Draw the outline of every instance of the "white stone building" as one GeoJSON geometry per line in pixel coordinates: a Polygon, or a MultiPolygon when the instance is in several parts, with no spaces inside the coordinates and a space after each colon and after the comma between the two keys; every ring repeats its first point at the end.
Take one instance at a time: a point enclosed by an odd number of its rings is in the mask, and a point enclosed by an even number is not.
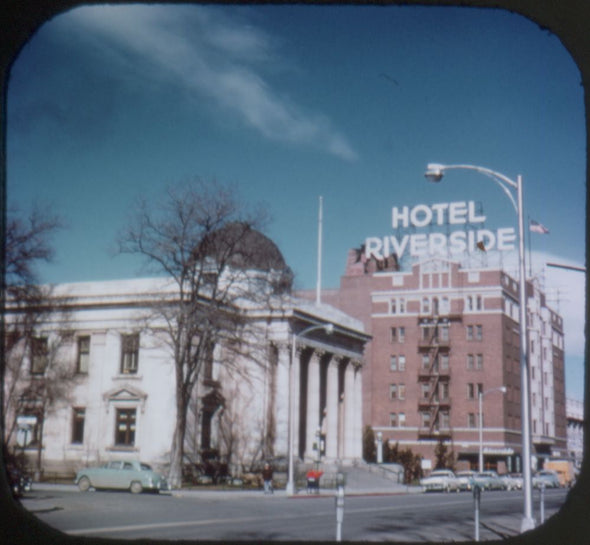
{"type": "MultiPolygon", "coordinates": [[[[71,371],[66,394],[44,414],[32,399],[22,399],[8,419],[26,416],[37,418],[37,423],[23,437],[23,428],[11,438],[28,444],[22,448],[44,474],[71,474],[82,466],[120,458],[136,458],[165,470],[168,463],[176,414],[174,365],[169,347],[158,337],[157,329],[144,327],[154,302],[174,296],[175,286],[166,278],[141,279],[54,285],[52,296],[63,303],[35,331],[35,340],[43,346],[43,362],[34,352],[26,359],[20,380],[33,382],[46,375],[49,358],[71,371]],[[49,346],[56,346],[54,357],[48,358],[49,346]]],[[[288,298],[277,308],[251,306],[243,311],[260,333],[251,358],[244,357],[232,366],[225,365],[224,346],[216,347],[210,367],[205,369],[195,389],[185,447],[186,456],[195,462],[203,451],[214,449],[227,458],[233,473],[237,474],[263,459],[287,459],[289,448],[289,390],[293,391],[293,441],[295,461],[316,460],[318,429],[322,429],[323,463],[349,464],[362,458],[362,395],[361,380],[364,346],[369,339],[360,322],[331,307],[288,298]],[[296,356],[290,385],[290,374],[293,334],[301,334],[296,341],[296,356]],[[334,332],[329,336],[321,326],[333,323],[334,332]]]]}

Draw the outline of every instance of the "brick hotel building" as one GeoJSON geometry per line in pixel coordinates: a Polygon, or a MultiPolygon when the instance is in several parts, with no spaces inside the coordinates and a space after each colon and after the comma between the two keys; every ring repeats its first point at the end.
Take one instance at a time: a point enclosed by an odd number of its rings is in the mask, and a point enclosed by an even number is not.
{"type": "MultiPolygon", "coordinates": [[[[363,422],[382,434],[384,440],[410,448],[424,457],[424,470],[434,466],[434,448],[441,439],[455,453],[458,468],[477,467],[479,444],[479,421],[478,394],[483,391],[483,449],[485,466],[501,471],[521,471],[521,409],[518,282],[501,269],[466,268],[459,263],[440,258],[430,258],[413,264],[409,270],[401,271],[393,258],[381,262],[361,260],[359,250],[350,250],[347,267],[338,290],[324,290],[322,300],[361,320],[372,339],[365,350],[366,365],[363,375],[363,422]]],[[[564,335],[562,318],[547,306],[545,295],[534,280],[527,283],[533,469],[541,466],[545,457],[567,455],[564,368],[564,335]]]]}

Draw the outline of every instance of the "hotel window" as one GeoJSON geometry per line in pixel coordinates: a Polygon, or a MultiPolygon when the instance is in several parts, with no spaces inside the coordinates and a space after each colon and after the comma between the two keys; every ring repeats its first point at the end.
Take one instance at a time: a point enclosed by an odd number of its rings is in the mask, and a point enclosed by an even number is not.
{"type": "Polygon", "coordinates": [[[391,330],[391,342],[394,343],[398,342],[402,344],[405,340],[405,327],[401,326],[402,327],[392,327],[391,330]]]}
{"type": "Polygon", "coordinates": [[[449,355],[447,354],[441,354],[439,360],[440,358],[440,364],[441,370],[445,371],[449,369],[449,355]]]}
{"type": "Polygon", "coordinates": [[[135,443],[136,419],[136,409],[116,409],[115,445],[120,446],[133,446],[135,443]]]}
{"type": "Polygon", "coordinates": [[[430,392],[430,388],[429,384],[426,384],[422,383],[421,385],[421,389],[422,399],[428,399],[429,397],[430,392]]]}
{"type": "Polygon", "coordinates": [[[398,415],[398,427],[405,427],[406,419],[405,413],[401,412],[398,415]]]}
{"type": "Polygon", "coordinates": [[[398,359],[398,365],[399,371],[405,371],[406,365],[406,359],[405,355],[400,355],[398,359]]]}
{"type": "Polygon", "coordinates": [[[440,325],[439,328],[440,339],[443,341],[448,341],[449,339],[449,326],[447,325],[440,325]]]}
{"type": "Polygon", "coordinates": [[[422,312],[425,314],[429,314],[430,312],[430,300],[428,297],[424,297],[422,300],[422,312]]]}
{"type": "Polygon", "coordinates": [[[448,382],[441,382],[439,386],[440,398],[444,400],[448,400],[449,396],[449,386],[448,382]]]}
{"type": "Polygon", "coordinates": [[[398,398],[398,395],[397,384],[391,384],[390,387],[390,399],[394,400],[398,398]]]}
{"type": "Polygon", "coordinates": [[[482,370],[483,368],[483,354],[477,354],[476,357],[476,369],[478,370],[482,370]]]}
{"type": "Polygon", "coordinates": [[[404,314],[405,312],[405,299],[403,298],[395,298],[391,300],[390,307],[391,314],[404,314]]]}
{"type": "Polygon", "coordinates": [[[467,395],[468,399],[472,400],[476,398],[475,388],[475,384],[471,383],[468,383],[467,386],[467,395]]]}
{"type": "Polygon", "coordinates": [[[423,354],[422,357],[422,366],[423,370],[428,370],[430,366],[430,358],[428,354],[423,354]]]}
{"type": "Polygon", "coordinates": [[[398,389],[398,397],[400,400],[404,400],[405,398],[405,384],[399,384],[398,389]]]}
{"type": "Polygon", "coordinates": [[[425,411],[421,412],[421,419],[422,427],[429,427],[431,422],[430,413],[425,411]]]}
{"type": "Polygon", "coordinates": [[[36,337],[31,339],[31,362],[30,373],[36,375],[40,375],[44,373],[47,366],[48,354],[48,339],[45,337],[36,337]]]}
{"type": "Polygon", "coordinates": [[[466,340],[470,341],[473,340],[473,333],[474,329],[472,325],[468,325],[467,327],[466,325],[466,340]]]}
{"type": "Polygon", "coordinates": [[[445,429],[449,429],[450,427],[450,416],[448,411],[441,411],[440,416],[440,428],[445,429]]]}
{"type": "Polygon", "coordinates": [[[483,306],[482,303],[482,299],[481,295],[477,295],[476,298],[476,310],[482,310],[483,306]]]}
{"type": "Polygon", "coordinates": [[[474,369],[474,355],[472,354],[468,354],[467,357],[467,369],[472,370],[474,369]]]}
{"type": "Polygon", "coordinates": [[[73,409],[72,432],[71,444],[82,444],[84,437],[85,413],[85,408],[78,407],[73,409]]]}
{"type": "Polygon", "coordinates": [[[87,374],[89,369],[90,349],[90,336],[82,336],[78,337],[77,348],[78,348],[76,368],[76,372],[80,374],[87,374]]]}
{"type": "Polygon", "coordinates": [[[442,298],[440,306],[440,313],[444,315],[448,314],[450,310],[450,307],[449,298],[445,296],[445,297],[442,298]]]}
{"type": "Polygon", "coordinates": [[[136,374],[138,369],[139,339],[139,334],[132,334],[128,335],[121,335],[122,344],[121,373],[124,374],[136,374]]]}
{"type": "Polygon", "coordinates": [[[476,426],[476,414],[474,413],[468,413],[468,419],[467,426],[470,428],[475,428],[476,426]]]}
{"type": "Polygon", "coordinates": [[[483,329],[482,325],[476,325],[475,328],[475,336],[476,340],[481,341],[483,337],[483,329]]]}
{"type": "Polygon", "coordinates": [[[390,419],[389,417],[390,423],[390,427],[397,427],[398,425],[397,413],[393,412],[391,413],[390,414],[390,419]]]}
{"type": "Polygon", "coordinates": [[[391,356],[390,357],[390,371],[396,371],[398,370],[397,361],[397,356],[393,355],[391,356]]]}

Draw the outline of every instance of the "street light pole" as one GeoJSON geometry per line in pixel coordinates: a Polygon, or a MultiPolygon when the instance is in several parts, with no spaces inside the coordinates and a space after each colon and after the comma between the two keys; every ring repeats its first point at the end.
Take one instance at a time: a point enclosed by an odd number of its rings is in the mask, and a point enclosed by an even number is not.
{"type": "Polygon", "coordinates": [[[506,390],[505,385],[500,387],[494,388],[487,390],[484,392],[482,391],[478,392],[479,408],[479,449],[478,470],[480,473],[484,471],[483,456],[483,397],[487,394],[494,391],[500,391],[505,394],[506,390]]]}
{"type": "Polygon", "coordinates": [[[297,339],[311,332],[322,329],[329,335],[333,333],[335,327],[331,322],[326,324],[310,326],[298,333],[292,332],[291,357],[289,372],[289,397],[288,406],[289,410],[288,451],[288,479],[286,487],[286,491],[287,495],[295,495],[294,469],[294,394],[293,390],[294,380],[294,369],[296,357],[296,349],[297,339]]]}
{"type": "Polygon", "coordinates": [[[504,192],[510,200],[517,214],[518,220],[519,242],[519,287],[520,354],[521,388],[521,419],[524,508],[523,518],[521,522],[521,532],[527,531],[535,527],[535,523],[532,513],[531,443],[530,426],[530,404],[528,356],[528,345],[526,297],[526,288],[524,236],[523,190],[522,177],[518,174],[516,182],[502,174],[483,167],[471,165],[445,165],[432,163],[427,166],[425,177],[431,182],[440,182],[446,170],[457,169],[474,170],[492,179],[504,192]],[[516,190],[516,201],[512,192],[516,190]]]}

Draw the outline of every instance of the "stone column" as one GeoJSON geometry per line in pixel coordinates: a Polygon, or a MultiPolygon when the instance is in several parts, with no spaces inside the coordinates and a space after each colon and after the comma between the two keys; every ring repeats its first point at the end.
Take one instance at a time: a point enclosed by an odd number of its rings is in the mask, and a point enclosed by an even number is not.
{"type": "Polygon", "coordinates": [[[321,353],[314,351],[310,358],[308,365],[307,386],[306,428],[305,458],[310,461],[314,461],[317,456],[317,451],[312,448],[318,439],[316,434],[320,424],[320,363],[321,353]]]}
{"type": "Polygon", "coordinates": [[[355,367],[354,383],[355,401],[354,428],[354,457],[357,461],[362,459],[362,416],[363,408],[362,385],[362,366],[360,361],[355,367]]]}
{"type": "Polygon", "coordinates": [[[326,459],[332,461],[337,459],[338,455],[338,410],[339,406],[338,393],[338,361],[334,358],[328,362],[327,377],[326,410],[326,459]]]}
{"type": "Polygon", "coordinates": [[[276,382],[276,391],[275,420],[276,431],[275,446],[275,454],[287,456],[288,452],[289,422],[289,382],[290,360],[290,346],[286,344],[282,344],[278,346],[278,358],[276,382]]]}
{"type": "Polygon", "coordinates": [[[350,361],[346,364],[344,382],[344,415],[343,430],[344,438],[343,445],[343,458],[350,462],[354,457],[354,451],[355,439],[354,435],[355,427],[355,401],[354,378],[354,364],[350,361]]]}
{"type": "Polygon", "coordinates": [[[298,345],[296,348],[296,355],[295,360],[293,363],[293,382],[292,386],[293,406],[293,428],[294,432],[293,443],[293,452],[296,459],[299,455],[300,418],[300,406],[301,402],[300,395],[301,358],[302,354],[302,350],[298,345]]]}

